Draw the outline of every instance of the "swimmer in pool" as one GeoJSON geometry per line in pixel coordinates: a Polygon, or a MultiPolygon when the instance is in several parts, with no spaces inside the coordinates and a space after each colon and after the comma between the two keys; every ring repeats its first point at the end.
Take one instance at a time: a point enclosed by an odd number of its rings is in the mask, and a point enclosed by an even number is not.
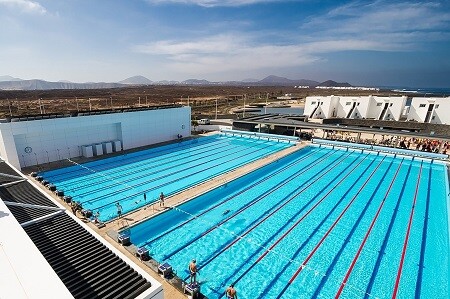
{"type": "Polygon", "coordinates": [[[225,215],[229,213],[231,211],[229,209],[225,210],[222,214],[223,215],[225,215]]]}

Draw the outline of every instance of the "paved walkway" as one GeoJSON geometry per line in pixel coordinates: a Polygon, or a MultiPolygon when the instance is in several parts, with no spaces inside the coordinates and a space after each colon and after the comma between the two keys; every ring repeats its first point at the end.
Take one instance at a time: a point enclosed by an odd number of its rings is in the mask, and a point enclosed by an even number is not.
{"type": "Polygon", "coordinates": [[[126,225],[132,225],[143,220],[154,216],[163,212],[171,207],[177,206],[226,183],[264,166],[282,157],[299,150],[307,145],[306,143],[299,143],[293,146],[248,164],[202,183],[171,196],[165,198],[165,202],[164,207],[161,207],[159,202],[157,202],[129,213],[124,216],[122,221],[115,220],[106,224],[105,228],[102,228],[101,231],[108,230],[119,230],[126,225]]]}

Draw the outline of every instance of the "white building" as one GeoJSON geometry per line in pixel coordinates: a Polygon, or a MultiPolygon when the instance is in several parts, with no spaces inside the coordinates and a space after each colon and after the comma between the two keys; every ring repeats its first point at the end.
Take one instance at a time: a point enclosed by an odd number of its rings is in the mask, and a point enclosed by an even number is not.
{"type": "Polygon", "coordinates": [[[190,136],[191,128],[191,107],[161,107],[156,109],[136,111],[130,110],[125,112],[101,114],[96,115],[92,112],[77,116],[45,119],[30,119],[14,118],[9,121],[5,119],[0,121],[0,155],[18,169],[29,166],[81,156],[101,155],[113,151],[125,150],[176,139],[180,134],[184,137],[190,136]]]}
{"type": "Polygon", "coordinates": [[[434,98],[414,97],[412,99],[407,118],[408,120],[412,120],[420,122],[438,124],[450,124],[450,97],[444,98],[434,98]]]}
{"type": "Polygon", "coordinates": [[[310,118],[316,118],[320,119],[337,117],[335,118],[363,119],[392,120],[399,120],[404,114],[404,110],[406,103],[407,96],[395,97],[363,96],[311,96],[306,98],[305,104],[304,115],[310,118]]]}

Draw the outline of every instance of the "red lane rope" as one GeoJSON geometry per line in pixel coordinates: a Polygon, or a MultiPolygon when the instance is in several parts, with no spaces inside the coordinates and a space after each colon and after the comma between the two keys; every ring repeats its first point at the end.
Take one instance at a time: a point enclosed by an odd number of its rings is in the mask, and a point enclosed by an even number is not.
{"type": "Polygon", "coordinates": [[[420,168],[415,193],[412,206],[408,225],[404,243],[403,246],[401,258],[397,274],[396,281],[394,287],[392,298],[395,299],[397,296],[399,284],[402,272],[403,265],[410,233],[416,202],[419,188],[423,165],[423,159],[420,166],[420,168]]]}
{"type": "Polygon", "coordinates": [[[384,197],[379,206],[377,211],[361,244],[360,245],[358,250],[350,266],[347,271],[345,276],[336,295],[335,296],[336,299],[339,298],[345,286],[352,271],[369,236],[380,213],[389,194],[403,162],[405,158],[403,158],[399,164],[399,165],[393,178],[386,192],[384,197]]]}
{"type": "Polygon", "coordinates": [[[338,217],[319,242],[312,250],[304,261],[291,278],[288,283],[288,286],[293,283],[293,282],[301,271],[302,271],[308,262],[312,257],[325,240],[346,212],[356,199],[360,193],[368,183],[372,177],[376,172],[383,162],[386,157],[385,155],[380,162],[370,175],[359,189],[358,191],[340,214],[338,217]]]}

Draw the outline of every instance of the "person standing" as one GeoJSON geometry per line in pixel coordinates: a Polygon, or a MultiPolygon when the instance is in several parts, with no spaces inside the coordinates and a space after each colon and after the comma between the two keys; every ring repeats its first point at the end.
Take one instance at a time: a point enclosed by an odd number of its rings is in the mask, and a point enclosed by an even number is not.
{"type": "Polygon", "coordinates": [[[196,264],[196,260],[194,258],[189,265],[190,278],[190,282],[191,284],[196,282],[196,276],[198,272],[196,264]]]}
{"type": "Polygon", "coordinates": [[[160,207],[164,207],[164,201],[165,197],[162,191],[160,194],[159,201],[160,199],[160,207]]]}
{"type": "Polygon", "coordinates": [[[234,290],[234,286],[232,283],[227,289],[225,293],[227,299],[235,299],[239,298],[237,297],[237,293],[235,289],[234,290]]]}
{"type": "Polygon", "coordinates": [[[116,204],[118,218],[120,218],[122,215],[122,209],[123,211],[122,207],[118,201],[116,204]]]}
{"type": "Polygon", "coordinates": [[[146,208],[146,202],[147,196],[146,198],[146,193],[143,194],[144,200],[144,211],[146,208]]]}

